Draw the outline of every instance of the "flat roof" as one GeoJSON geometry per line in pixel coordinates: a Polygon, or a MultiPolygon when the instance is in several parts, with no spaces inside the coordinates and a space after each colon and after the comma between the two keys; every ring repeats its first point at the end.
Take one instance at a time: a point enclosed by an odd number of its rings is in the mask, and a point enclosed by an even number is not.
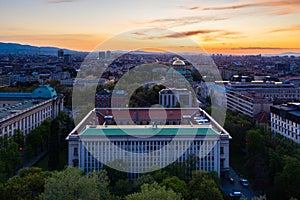
{"type": "Polygon", "coordinates": [[[198,135],[203,135],[201,136],[210,135],[218,135],[218,133],[211,128],[204,127],[202,128],[198,126],[196,127],[192,127],[188,128],[186,127],[182,128],[176,127],[161,127],[156,128],[141,126],[140,125],[139,128],[125,127],[121,128],[112,127],[114,128],[109,127],[105,127],[101,128],[98,126],[96,127],[89,127],[82,131],[80,135],[81,136],[176,136],[174,135],[184,136],[193,135],[191,136],[198,135]]]}
{"type": "Polygon", "coordinates": [[[6,107],[0,108],[0,121],[2,121],[2,120],[10,115],[16,114],[24,110],[34,106],[50,99],[27,99],[22,101],[21,101],[18,103],[16,103],[6,107]]]}
{"type": "Polygon", "coordinates": [[[291,111],[290,113],[298,117],[300,117],[300,110],[295,110],[297,111],[291,111]]]}

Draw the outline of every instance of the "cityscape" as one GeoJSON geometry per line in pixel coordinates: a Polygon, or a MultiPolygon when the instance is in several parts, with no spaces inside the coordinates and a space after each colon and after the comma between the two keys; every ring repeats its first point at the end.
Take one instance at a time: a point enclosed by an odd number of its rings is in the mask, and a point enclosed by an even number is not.
{"type": "Polygon", "coordinates": [[[262,200],[271,199],[300,199],[300,110],[300,48],[299,31],[300,5],[298,0],[281,1],[247,0],[185,1],[111,2],[72,0],[0,1],[2,15],[0,41],[0,199],[122,199],[126,200],[163,199],[211,200],[234,199],[262,200]]]}

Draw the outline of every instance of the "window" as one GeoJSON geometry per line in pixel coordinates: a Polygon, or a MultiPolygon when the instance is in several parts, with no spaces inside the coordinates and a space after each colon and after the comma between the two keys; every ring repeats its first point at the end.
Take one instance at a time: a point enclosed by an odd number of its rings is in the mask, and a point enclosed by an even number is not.
{"type": "Polygon", "coordinates": [[[224,168],[224,159],[221,159],[220,162],[220,168],[224,168]]]}
{"type": "Polygon", "coordinates": [[[73,154],[74,156],[78,156],[78,148],[74,148],[73,154]]]}
{"type": "Polygon", "coordinates": [[[224,147],[220,147],[220,154],[223,155],[224,153],[224,147]]]}

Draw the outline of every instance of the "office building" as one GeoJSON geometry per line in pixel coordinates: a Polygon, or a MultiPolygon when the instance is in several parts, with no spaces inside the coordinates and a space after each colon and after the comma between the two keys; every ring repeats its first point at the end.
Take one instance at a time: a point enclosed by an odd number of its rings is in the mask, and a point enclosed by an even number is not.
{"type": "Polygon", "coordinates": [[[126,101],[126,95],[125,91],[121,90],[113,90],[112,92],[107,90],[102,90],[96,94],[95,97],[95,107],[98,108],[107,108],[116,107],[114,108],[126,107],[125,103],[126,101]]]}
{"type": "Polygon", "coordinates": [[[281,102],[296,101],[300,101],[300,88],[295,87],[293,84],[277,82],[252,81],[250,83],[232,82],[227,85],[226,86],[227,108],[233,111],[236,111],[247,115],[253,117],[259,113],[264,112],[270,112],[270,106],[281,102]]]}
{"type": "Polygon", "coordinates": [[[31,131],[41,124],[45,119],[57,117],[58,113],[63,110],[63,101],[64,99],[62,95],[57,94],[55,90],[51,87],[44,85],[37,87],[32,93],[14,93],[0,92],[0,137],[8,136],[12,136],[17,129],[21,130],[24,135],[28,134],[31,131]]]}
{"type": "Polygon", "coordinates": [[[192,107],[192,93],[186,89],[168,88],[164,89],[159,92],[159,104],[163,106],[164,107],[176,107],[174,106],[183,107],[192,107]]]}
{"type": "Polygon", "coordinates": [[[276,133],[278,133],[289,139],[294,141],[295,142],[300,143],[300,103],[288,103],[286,104],[271,106],[271,130],[276,133]]]}
{"type": "Polygon", "coordinates": [[[105,54],[106,56],[105,51],[100,51],[99,54],[99,58],[98,56],[99,60],[104,60],[105,58],[105,54]]]}
{"type": "Polygon", "coordinates": [[[60,49],[59,51],[58,49],[57,56],[59,59],[65,58],[64,57],[64,50],[60,49]]]}
{"type": "Polygon", "coordinates": [[[219,175],[226,176],[229,170],[229,143],[230,135],[207,114],[203,110],[196,108],[177,109],[143,108],[115,108],[111,109],[103,108],[96,108],[91,111],[75,128],[67,137],[69,149],[68,161],[70,166],[77,166],[87,172],[101,169],[106,163],[123,163],[122,169],[117,166],[115,168],[128,172],[129,178],[136,178],[139,174],[155,168],[162,168],[174,162],[182,163],[186,161],[189,156],[193,155],[199,158],[195,164],[196,170],[216,171],[219,175]],[[196,122],[199,117],[206,117],[211,123],[201,125],[196,122]]]}

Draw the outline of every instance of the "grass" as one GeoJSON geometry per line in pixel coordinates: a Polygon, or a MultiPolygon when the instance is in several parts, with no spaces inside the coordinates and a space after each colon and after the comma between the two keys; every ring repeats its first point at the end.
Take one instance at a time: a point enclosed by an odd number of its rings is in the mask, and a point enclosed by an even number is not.
{"type": "MultiPolygon", "coordinates": [[[[59,165],[58,169],[60,170],[64,169],[67,164],[68,160],[68,150],[69,149],[65,148],[60,152],[59,157],[59,165]]],[[[39,161],[33,166],[38,167],[44,170],[50,170],[48,169],[48,165],[49,155],[47,154],[39,160],[39,161]]]]}

